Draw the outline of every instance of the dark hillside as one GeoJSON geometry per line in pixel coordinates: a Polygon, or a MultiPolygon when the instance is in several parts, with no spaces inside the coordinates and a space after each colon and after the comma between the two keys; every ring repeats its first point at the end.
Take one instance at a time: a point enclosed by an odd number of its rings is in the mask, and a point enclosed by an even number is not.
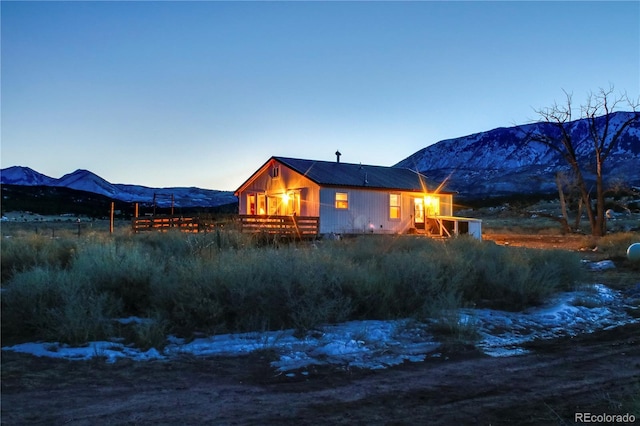
{"type": "MultiPolygon", "coordinates": [[[[1,212],[16,211],[27,211],[44,215],[60,215],[67,214],[97,218],[109,218],[112,200],[115,202],[116,218],[131,218],[134,213],[134,203],[113,200],[105,196],[91,192],[76,190],[64,187],[46,186],[30,186],[5,184],[1,186],[2,197],[1,212]]],[[[193,207],[189,208],[179,207],[174,208],[174,214],[194,215],[203,213],[214,214],[237,213],[237,202],[213,207],[193,207]]],[[[171,208],[155,208],[149,204],[140,204],[139,211],[141,215],[149,213],[162,214],[171,214],[171,208]]]]}

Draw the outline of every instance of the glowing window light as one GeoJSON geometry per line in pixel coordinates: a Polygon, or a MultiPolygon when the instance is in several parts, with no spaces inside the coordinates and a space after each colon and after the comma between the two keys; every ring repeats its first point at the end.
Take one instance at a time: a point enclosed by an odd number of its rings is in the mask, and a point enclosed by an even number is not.
{"type": "Polygon", "coordinates": [[[389,194],[389,215],[390,219],[400,219],[400,211],[401,201],[400,194],[389,194]]]}
{"type": "Polygon", "coordinates": [[[426,195],[424,198],[425,209],[427,216],[434,215],[439,215],[440,211],[440,202],[439,197],[429,196],[431,195],[426,195]]]}
{"type": "Polygon", "coordinates": [[[335,197],[335,208],[338,209],[348,209],[348,193],[336,192],[335,197]]]}

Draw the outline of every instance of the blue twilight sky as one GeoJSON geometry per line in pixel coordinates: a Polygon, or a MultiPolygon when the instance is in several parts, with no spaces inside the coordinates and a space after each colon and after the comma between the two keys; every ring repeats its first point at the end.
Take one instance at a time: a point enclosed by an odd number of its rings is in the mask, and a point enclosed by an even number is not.
{"type": "Polygon", "coordinates": [[[56,179],[79,168],[90,170],[111,182],[154,186],[195,186],[212,189],[234,190],[272,155],[334,161],[337,148],[344,162],[390,165],[437,141],[535,120],[534,110],[564,100],[563,89],[573,93],[576,106],[585,101],[588,92],[611,85],[635,98],[640,94],[640,2],[212,2],[1,2],[1,168],[22,164],[56,179]]]}

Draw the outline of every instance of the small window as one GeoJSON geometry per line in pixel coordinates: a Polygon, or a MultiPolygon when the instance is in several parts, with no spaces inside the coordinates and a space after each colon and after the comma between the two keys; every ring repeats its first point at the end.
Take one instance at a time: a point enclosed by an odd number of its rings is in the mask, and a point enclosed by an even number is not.
{"type": "Polygon", "coordinates": [[[247,194],[247,214],[254,215],[256,214],[256,195],[254,194],[247,194]]]}
{"type": "Polygon", "coordinates": [[[392,219],[400,219],[400,213],[401,199],[400,194],[389,194],[389,218],[392,219]]]}
{"type": "Polygon", "coordinates": [[[278,165],[274,165],[272,169],[272,173],[271,174],[272,178],[276,178],[279,177],[279,167],[278,165]]]}
{"type": "Polygon", "coordinates": [[[337,192],[335,196],[335,208],[338,209],[348,209],[348,193],[337,192]]]}

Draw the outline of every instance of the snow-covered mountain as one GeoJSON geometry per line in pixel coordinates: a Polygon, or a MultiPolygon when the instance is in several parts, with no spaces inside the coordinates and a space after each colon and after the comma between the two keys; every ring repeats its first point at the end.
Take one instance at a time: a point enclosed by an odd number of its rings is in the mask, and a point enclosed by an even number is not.
{"type": "Polygon", "coordinates": [[[28,167],[14,166],[0,170],[1,183],[4,184],[23,185],[30,186],[37,186],[42,185],[47,186],[54,185],[55,179],[39,173],[28,167]]]}
{"type": "MultiPolygon", "coordinates": [[[[525,143],[525,135],[529,132],[559,137],[558,129],[547,123],[535,123],[528,125],[497,129],[439,142],[422,149],[396,164],[395,167],[406,167],[422,172],[431,180],[441,182],[448,178],[445,188],[459,192],[461,196],[468,198],[479,198],[537,193],[552,193],[556,190],[554,176],[558,170],[569,170],[566,161],[556,152],[542,143],[525,143]]],[[[626,112],[616,112],[611,117],[609,134],[613,134],[632,114],[639,118],[623,132],[616,147],[605,162],[604,178],[608,183],[623,182],[629,185],[640,186],[640,113],[626,112]]],[[[568,124],[571,136],[575,144],[578,158],[591,169],[585,173],[587,179],[593,176],[594,167],[593,146],[586,120],[578,120],[568,124]]],[[[604,117],[600,117],[598,125],[604,125],[604,117]]]]}
{"type": "Polygon", "coordinates": [[[100,194],[112,198],[125,201],[130,201],[128,200],[123,200],[120,195],[121,192],[116,185],[112,184],[95,174],[87,170],[79,169],[71,173],[67,174],[56,180],[54,184],[49,186],[58,186],[100,194]]]}
{"type": "Polygon", "coordinates": [[[174,207],[213,207],[238,202],[232,191],[223,191],[203,189],[194,187],[187,187],[153,188],[144,186],[123,184],[112,184],[90,171],[80,169],[56,179],[39,173],[27,167],[14,166],[0,170],[0,183],[5,184],[29,186],[51,186],[62,187],[94,193],[106,196],[112,199],[127,202],[153,203],[155,198],[156,205],[160,207],[167,207],[171,205],[173,199],[174,207]]]}
{"type": "MultiPolygon", "coordinates": [[[[519,194],[552,193],[556,191],[554,176],[557,171],[569,169],[566,162],[557,152],[540,143],[525,143],[525,133],[537,133],[558,137],[558,129],[547,123],[535,123],[511,128],[501,128],[435,143],[409,156],[395,165],[419,171],[435,182],[447,181],[444,189],[456,191],[464,198],[486,198],[519,194]]],[[[5,184],[32,186],[39,185],[65,187],[104,195],[112,199],[129,202],[153,203],[155,197],[157,207],[170,206],[173,196],[175,207],[212,207],[238,202],[231,191],[220,191],[195,188],[153,188],[135,185],[111,184],[88,170],[79,170],[56,179],[41,174],[27,167],[15,166],[0,170],[0,183],[5,184]]],[[[610,134],[614,133],[633,113],[638,119],[623,132],[615,149],[605,163],[605,180],[610,183],[619,182],[634,186],[640,186],[640,113],[630,112],[617,112],[612,115],[610,123],[610,134]]],[[[569,124],[570,133],[576,147],[577,154],[582,164],[593,166],[593,146],[586,120],[578,120],[569,124]]],[[[594,175],[587,170],[585,174],[588,179],[594,175]]]]}

